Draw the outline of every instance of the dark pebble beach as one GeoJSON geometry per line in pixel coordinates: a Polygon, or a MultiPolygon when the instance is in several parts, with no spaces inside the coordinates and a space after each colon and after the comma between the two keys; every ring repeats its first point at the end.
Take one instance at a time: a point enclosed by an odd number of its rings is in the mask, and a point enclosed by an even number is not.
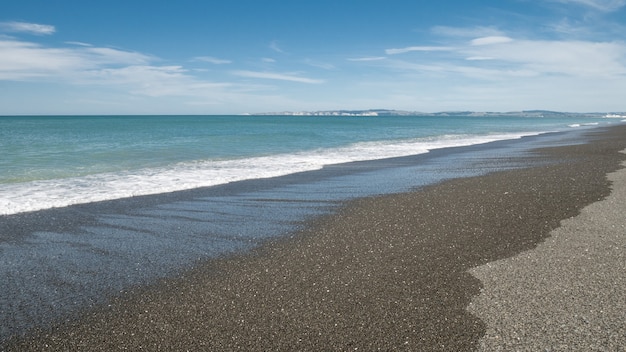
{"type": "MultiPolygon", "coordinates": [[[[621,169],[626,156],[626,126],[619,126],[592,130],[587,143],[536,150],[530,158],[546,159],[543,165],[447,181],[406,193],[358,199],[348,203],[336,212],[314,220],[307,228],[291,236],[270,241],[248,253],[206,262],[177,277],[166,279],[113,299],[110,305],[86,311],[80,318],[7,341],[3,348],[8,351],[319,351],[470,351],[477,350],[489,328],[486,318],[467,308],[486,285],[470,272],[474,268],[532,250],[545,241],[563,220],[577,217],[585,207],[611,195],[612,183],[606,175],[621,169]]],[[[616,309],[624,309],[624,294],[621,290],[616,309]]],[[[519,341],[514,350],[532,350],[519,341]]],[[[626,344],[623,334],[612,346],[626,344]]],[[[496,341],[495,346],[512,346],[508,341],[496,341]]],[[[582,345],[572,350],[588,350],[582,345]]]]}

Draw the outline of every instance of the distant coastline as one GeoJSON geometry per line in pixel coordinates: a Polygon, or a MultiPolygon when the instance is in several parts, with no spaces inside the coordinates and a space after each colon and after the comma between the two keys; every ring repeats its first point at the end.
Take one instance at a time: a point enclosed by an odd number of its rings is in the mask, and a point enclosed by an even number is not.
{"type": "Polygon", "coordinates": [[[545,110],[528,110],[504,112],[457,111],[425,112],[396,110],[384,109],[369,109],[367,110],[336,110],[314,111],[291,111],[273,112],[253,113],[248,115],[259,116],[271,115],[288,116],[503,116],[526,117],[534,117],[538,118],[545,117],[565,117],[570,116],[574,117],[615,118],[626,117],[626,113],[615,113],[597,112],[583,113],[561,112],[545,110]]]}
{"type": "Polygon", "coordinates": [[[39,114],[0,114],[0,117],[16,117],[20,116],[29,117],[50,117],[61,116],[68,117],[75,116],[84,117],[89,116],[108,117],[131,116],[330,116],[353,116],[357,117],[378,116],[439,116],[443,117],[447,116],[484,117],[512,117],[547,118],[551,117],[598,118],[619,118],[626,119],[626,111],[622,112],[567,112],[544,110],[528,110],[501,112],[493,111],[449,111],[431,112],[411,111],[387,109],[368,109],[366,110],[331,110],[309,111],[290,111],[268,112],[221,114],[53,114],[49,115],[39,114]]]}

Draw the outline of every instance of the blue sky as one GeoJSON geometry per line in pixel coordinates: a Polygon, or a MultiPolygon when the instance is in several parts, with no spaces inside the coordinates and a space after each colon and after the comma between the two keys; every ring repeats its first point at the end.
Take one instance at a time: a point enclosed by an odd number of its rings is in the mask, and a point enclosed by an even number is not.
{"type": "Polygon", "coordinates": [[[443,0],[439,1],[405,0],[206,0],[148,1],[22,0],[0,2],[0,115],[23,114],[235,114],[256,112],[383,108],[428,112],[453,110],[508,111],[539,109],[579,112],[626,112],[626,0],[495,0],[491,1],[443,0]]]}

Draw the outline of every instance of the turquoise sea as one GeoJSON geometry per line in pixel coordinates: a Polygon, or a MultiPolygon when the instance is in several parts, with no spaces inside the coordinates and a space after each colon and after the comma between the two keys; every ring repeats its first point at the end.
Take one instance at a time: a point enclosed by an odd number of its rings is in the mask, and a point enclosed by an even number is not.
{"type": "Polygon", "coordinates": [[[190,189],[249,179],[265,178],[318,169],[333,164],[419,154],[438,148],[476,144],[554,131],[577,129],[609,123],[607,119],[570,117],[560,118],[486,117],[454,116],[394,116],[376,117],[354,116],[322,117],[312,116],[17,116],[0,118],[0,214],[10,214],[90,202],[190,189]]]}

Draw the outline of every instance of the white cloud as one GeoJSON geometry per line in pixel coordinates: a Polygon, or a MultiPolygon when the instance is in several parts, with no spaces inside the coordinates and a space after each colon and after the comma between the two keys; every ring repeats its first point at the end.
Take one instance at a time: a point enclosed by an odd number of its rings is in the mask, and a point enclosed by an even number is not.
{"type": "Polygon", "coordinates": [[[303,61],[308,65],[326,70],[332,70],[336,68],[335,65],[325,62],[321,62],[310,59],[307,59],[303,61]]]}
{"type": "MultiPolygon", "coordinates": [[[[388,67],[396,69],[406,69],[411,72],[422,72],[452,78],[456,75],[489,80],[496,80],[500,77],[517,77],[551,75],[562,75],[587,79],[594,76],[607,78],[626,75],[626,43],[619,41],[549,40],[517,39],[491,27],[458,28],[452,27],[435,27],[432,31],[439,34],[451,36],[450,46],[415,46],[397,49],[386,49],[388,55],[401,54],[413,51],[442,51],[432,62],[427,61],[428,57],[422,57],[417,65],[411,61],[388,60],[388,67]],[[469,38],[469,34],[491,34],[475,37],[462,45],[455,41],[456,37],[469,38]]],[[[580,2],[608,5],[609,4],[625,4],[626,0],[613,1],[569,0],[580,2]]]]}
{"type": "Polygon", "coordinates": [[[478,37],[501,36],[505,34],[502,31],[494,27],[484,27],[486,26],[468,27],[470,28],[463,27],[436,26],[431,29],[432,33],[437,35],[451,37],[478,37]]]}
{"type": "Polygon", "coordinates": [[[225,83],[213,83],[198,80],[187,74],[187,71],[182,66],[131,66],[120,68],[108,69],[104,69],[92,72],[92,77],[97,82],[109,84],[126,85],[130,87],[132,93],[137,94],[154,97],[174,96],[197,97],[210,97],[216,93],[223,94],[223,90],[231,86],[231,84],[225,83]]]}
{"type": "Polygon", "coordinates": [[[209,56],[199,56],[201,57],[196,57],[192,60],[197,61],[199,61],[206,62],[218,65],[225,64],[230,64],[233,62],[230,60],[221,59],[209,56]]]}
{"type": "Polygon", "coordinates": [[[427,52],[434,51],[451,51],[455,49],[453,47],[439,46],[413,46],[409,47],[392,49],[386,49],[385,51],[387,55],[393,55],[400,54],[417,51],[427,52]]]}
{"type": "Polygon", "coordinates": [[[460,80],[467,78],[474,80],[489,81],[500,81],[518,77],[530,77],[537,76],[536,72],[525,68],[512,66],[504,68],[496,66],[479,67],[468,64],[455,64],[447,62],[415,63],[400,60],[398,61],[394,60],[390,62],[390,67],[396,70],[403,70],[424,76],[429,76],[429,78],[439,82],[445,82],[449,79],[460,80]]]}
{"type": "Polygon", "coordinates": [[[119,84],[123,84],[140,83],[148,85],[159,81],[168,82],[176,80],[186,79],[185,74],[187,71],[180,66],[175,65],[171,66],[132,65],[118,68],[104,68],[85,71],[82,83],[109,83],[113,82],[119,84]]]}
{"type": "Polygon", "coordinates": [[[64,42],[69,45],[73,45],[86,47],[90,47],[94,46],[92,44],[76,41],[66,41],[68,42],[64,42]]]}
{"type": "Polygon", "coordinates": [[[485,37],[477,38],[470,41],[471,45],[476,46],[488,45],[499,44],[507,43],[512,41],[514,40],[510,38],[505,36],[487,36],[489,37],[485,37]]]}
{"type": "Polygon", "coordinates": [[[608,12],[614,11],[618,10],[626,5],[626,0],[550,0],[555,1],[566,4],[573,3],[590,7],[597,10],[608,12]]]}
{"type": "Polygon", "coordinates": [[[568,18],[564,18],[548,25],[547,26],[550,30],[560,35],[568,37],[587,37],[593,35],[592,28],[585,24],[578,21],[574,21],[568,18]]]}
{"type": "Polygon", "coordinates": [[[55,33],[56,30],[54,26],[50,25],[37,24],[24,22],[11,21],[9,22],[0,22],[0,30],[11,32],[18,32],[39,35],[49,35],[55,33]]]}
{"type": "Polygon", "coordinates": [[[275,63],[276,61],[275,59],[271,58],[262,58],[261,61],[267,63],[275,63]]]}
{"type": "MultiPolygon", "coordinates": [[[[139,111],[132,102],[134,98],[142,102],[144,108],[153,111],[158,104],[165,104],[163,98],[174,99],[168,101],[180,106],[188,101],[202,102],[206,105],[218,105],[230,108],[243,101],[263,100],[258,96],[264,96],[261,92],[268,91],[268,87],[263,85],[213,82],[202,79],[193,75],[195,71],[191,71],[180,65],[154,65],[159,59],[136,52],[94,46],[78,42],[72,42],[66,47],[48,47],[35,43],[0,36],[0,81],[48,82],[63,86],[84,86],[86,95],[95,95],[100,91],[102,96],[116,95],[116,99],[103,99],[111,107],[124,105],[130,111],[139,111]]],[[[294,76],[283,75],[273,77],[309,83],[320,83],[320,81],[294,76]]],[[[66,111],[73,111],[71,107],[66,111]]]]}
{"type": "MultiPolygon", "coordinates": [[[[578,81],[580,86],[589,80],[613,80],[626,77],[626,44],[621,42],[562,41],[536,40],[512,40],[508,37],[486,37],[486,39],[478,41],[479,45],[471,45],[477,42],[471,42],[466,45],[430,61],[423,58],[416,62],[409,60],[392,59],[386,60],[386,66],[395,71],[405,71],[407,78],[415,79],[418,74],[420,80],[444,81],[455,82],[469,79],[473,82],[490,82],[523,81],[531,78],[537,81],[551,77],[569,77],[571,82],[578,81]]],[[[537,86],[537,90],[542,90],[541,86],[537,86]]]]}
{"type": "Polygon", "coordinates": [[[139,53],[119,50],[115,49],[86,46],[66,48],[50,48],[34,43],[9,39],[0,40],[0,80],[23,80],[35,77],[52,77],[65,80],[75,76],[82,71],[109,65],[135,65],[148,63],[151,59],[150,57],[139,53]]]}
{"type": "Polygon", "coordinates": [[[541,74],[561,74],[582,77],[598,76],[605,77],[626,74],[626,66],[623,58],[626,57],[626,47],[625,43],[605,42],[570,41],[519,40],[497,45],[474,46],[466,49],[461,52],[469,57],[488,57],[505,64],[535,71],[541,74]]]}
{"type": "Polygon", "coordinates": [[[262,72],[254,71],[240,70],[238,71],[233,71],[232,74],[242,77],[264,79],[279,80],[297,82],[301,83],[316,84],[324,83],[324,80],[308,78],[293,74],[289,74],[269,72],[262,72]]]}
{"type": "Polygon", "coordinates": [[[83,60],[73,50],[43,48],[36,44],[27,42],[23,42],[12,40],[0,40],[0,80],[5,79],[17,80],[50,75],[85,68],[89,65],[83,60]]]}
{"type": "Polygon", "coordinates": [[[271,49],[279,53],[284,53],[284,52],[279,46],[277,41],[272,41],[269,46],[270,48],[271,49]]]}
{"type": "Polygon", "coordinates": [[[346,59],[349,61],[358,62],[360,62],[379,61],[384,60],[387,58],[385,57],[377,56],[379,57],[368,57],[354,58],[350,58],[346,59]]]}
{"type": "Polygon", "coordinates": [[[491,60],[495,59],[493,57],[481,56],[471,56],[469,57],[468,57],[464,60],[471,61],[478,61],[491,60]]]}
{"type": "Polygon", "coordinates": [[[121,65],[135,65],[148,63],[154,59],[144,54],[134,52],[102,47],[90,47],[83,50],[85,54],[84,58],[94,63],[102,64],[121,65]]]}

